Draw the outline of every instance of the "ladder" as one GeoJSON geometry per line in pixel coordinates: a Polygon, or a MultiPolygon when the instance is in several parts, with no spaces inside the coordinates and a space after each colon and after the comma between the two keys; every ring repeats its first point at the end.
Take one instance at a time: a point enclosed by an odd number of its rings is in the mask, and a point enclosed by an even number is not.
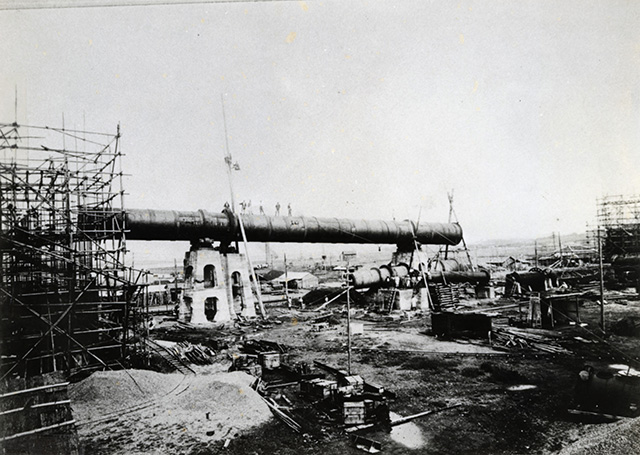
{"type": "Polygon", "coordinates": [[[390,296],[385,303],[385,305],[388,305],[388,313],[390,313],[394,310],[393,309],[396,295],[398,291],[398,289],[396,288],[394,288],[390,296]]]}

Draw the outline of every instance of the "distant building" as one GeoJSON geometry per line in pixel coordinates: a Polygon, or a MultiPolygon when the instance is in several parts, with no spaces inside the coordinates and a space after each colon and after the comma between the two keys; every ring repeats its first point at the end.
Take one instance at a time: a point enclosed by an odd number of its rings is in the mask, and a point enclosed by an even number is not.
{"type": "Polygon", "coordinates": [[[341,260],[344,262],[355,262],[357,257],[357,253],[354,251],[343,251],[341,254],[341,260]]]}
{"type": "Polygon", "coordinates": [[[256,274],[259,279],[261,283],[275,280],[277,278],[284,275],[284,271],[277,270],[273,269],[275,270],[263,270],[259,272],[256,272],[256,274]]]}
{"type": "Polygon", "coordinates": [[[319,282],[318,278],[310,273],[306,272],[288,272],[285,278],[285,274],[282,275],[272,280],[273,281],[284,286],[286,281],[288,287],[292,289],[311,289],[319,286],[319,282]]]}
{"type": "Polygon", "coordinates": [[[511,271],[515,271],[524,270],[528,269],[531,265],[530,261],[523,260],[510,256],[502,261],[493,261],[487,262],[487,264],[505,269],[511,271]]]}

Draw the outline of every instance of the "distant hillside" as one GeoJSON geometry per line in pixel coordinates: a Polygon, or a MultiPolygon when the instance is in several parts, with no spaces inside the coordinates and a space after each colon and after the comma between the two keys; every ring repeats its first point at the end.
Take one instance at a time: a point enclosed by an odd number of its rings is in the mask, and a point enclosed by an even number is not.
{"type": "MultiPolygon", "coordinates": [[[[549,236],[532,239],[512,238],[514,239],[492,239],[473,243],[473,246],[481,247],[488,246],[504,246],[527,245],[534,245],[537,240],[538,245],[551,245],[555,242],[557,246],[558,238],[550,234],[549,236]]],[[[561,243],[565,244],[584,243],[588,242],[586,233],[572,233],[567,235],[561,234],[560,239],[561,243]]]]}
{"type": "MultiPolygon", "coordinates": [[[[533,239],[496,239],[473,243],[468,246],[473,260],[479,264],[496,261],[510,257],[521,259],[533,258],[537,251],[538,257],[542,257],[551,255],[559,250],[559,242],[557,236],[549,235],[549,236],[533,239]]],[[[559,240],[564,252],[568,249],[582,250],[594,246],[589,244],[586,233],[573,233],[565,235],[561,235],[559,240]]]]}

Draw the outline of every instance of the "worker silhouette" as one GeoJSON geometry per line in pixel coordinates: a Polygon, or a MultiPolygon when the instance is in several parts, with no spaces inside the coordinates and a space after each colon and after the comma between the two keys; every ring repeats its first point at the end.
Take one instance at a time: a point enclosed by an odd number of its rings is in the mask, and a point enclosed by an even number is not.
{"type": "Polygon", "coordinates": [[[260,201],[259,208],[259,214],[261,215],[265,215],[265,211],[264,210],[262,201],[260,201]]]}
{"type": "Polygon", "coordinates": [[[288,205],[288,216],[292,216],[292,210],[290,202],[288,205]]]}
{"type": "Polygon", "coordinates": [[[278,216],[280,215],[280,207],[281,207],[279,203],[280,202],[277,202],[275,207],[276,209],[275,215],[278,216]]]}

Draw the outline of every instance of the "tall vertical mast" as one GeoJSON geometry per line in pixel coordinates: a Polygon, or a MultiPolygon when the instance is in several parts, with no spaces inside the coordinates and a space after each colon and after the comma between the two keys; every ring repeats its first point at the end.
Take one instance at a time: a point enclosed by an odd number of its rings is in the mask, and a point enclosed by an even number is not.
{"type": "Polygon", "coordinates": [[[231,209],[235,214],[235,199],[233,186],[232,175],[233,166],[232,162],[232,158],[229,147],[227,129],[225,108],[223,95],[221,94],[222,109],[223,117],[223,122],[225,141],[225,162],[227,165],[227,170],[230,188],[231,204],[231,209]]]}
{"type": "Polygon", "coordinates": [[[346,293],[347,311],[347,339],[348,343],[347,362],[347,371],[348,375],[351,375],[351,356],[352,352],[351,339],[351,314],[350,310],[349,279],[349,270],[350,266],[347,260],[346,267],[346,281],[347,289],[346,293]]]}
{"type": "MultiPolygon", "coordinates": [[[[450,193],[447,193],[447,195],[449,203],[449,209],[448,222],[451,223],[453,214],[453,188],[450,193]]],[[[444,260],[448,259],[448,255],[449,247],[448,244],[445,248],[445,255],[444,260]]]]}
{"type": "Polygon", "coordinates": [[[600,231],[600,227],[598,224],[597,231],[598,252],[599,264],[599,281],[600,303],[600,322],[601,328],[603,333],[605,333],[604,308],[604,277],[603,266],[602,247],[600,231]]]}
{"type": "MultiPolygon", "coordinates": [[[[229,149],[226,119],[226,115],[224,107],[224,96],[221,94],[224,130],[225,134],[225,144],[226,150],[225,161],[227,165],[227,171],[229,180],[231,200],[231,208],[233,213],[235,214],[235,200],[232,177],[232,171],[239,168],[232,163],[232,157],[229,149]]],[[[259,309],[262,317],[267,318],[261,295],[260,288],[249,254],[247,238],[241,216],[237,216],[241,232],[250,273],[253,279],[255,290],[259,305],[259,309]]],[[[238,252],[238,244],[236,241],[236,249],[238,252]]]]}

